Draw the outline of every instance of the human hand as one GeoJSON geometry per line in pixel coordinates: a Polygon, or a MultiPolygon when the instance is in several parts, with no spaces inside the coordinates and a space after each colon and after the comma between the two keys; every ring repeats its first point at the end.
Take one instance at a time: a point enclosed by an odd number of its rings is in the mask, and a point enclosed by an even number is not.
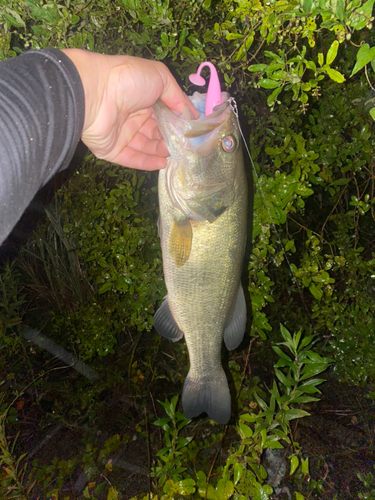
{"type": "Polygon", "coordinates": [[[111,56],[75,49],[64,49],[63,51],[74,63],[81,77],[85,95],[85,120],[81,139],[97,157],[128,167],[147,170],[160,169],[166,167],[166,158],[169,154],[154,117],[152,106],[159,98],[172,110],[182,112],[185,105],[189,107],[195,118],[199,115],[168,69],[163,63],[129,56],[111,56]]]}

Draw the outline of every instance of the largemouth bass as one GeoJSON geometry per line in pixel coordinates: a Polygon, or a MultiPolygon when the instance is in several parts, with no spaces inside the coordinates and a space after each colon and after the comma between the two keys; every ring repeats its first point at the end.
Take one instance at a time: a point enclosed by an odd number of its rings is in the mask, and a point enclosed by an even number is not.
{"type": "Polygon", "coordinates": [[[228,349],[235,349],[242,340],[246,324],[246,303],[240,280],[246,237],[247,184],[237,120],[232,110],[227,93],[222,92],[222,103],[209,116],[203,116],[206,95],[195,92],[190,101],[201,113],[199,120],[194,120],[187,109],[181,116],[177,116],[158,100],[154,107],[155,114],[170,153],[167,168],[159,172],[159,202],[160,208],[159,233],[161,240],[164,276],[168,294],[154,317],[154,326],[159,334],[175,342],[185,336],[190,360],[190,369],[183,388],[182,401],[185,417],[192,418],[205,412],[218,423],[228,423],[231,413],[231,400],[227,379],[221,364],[221,347],[223,339],[228,349]]]}

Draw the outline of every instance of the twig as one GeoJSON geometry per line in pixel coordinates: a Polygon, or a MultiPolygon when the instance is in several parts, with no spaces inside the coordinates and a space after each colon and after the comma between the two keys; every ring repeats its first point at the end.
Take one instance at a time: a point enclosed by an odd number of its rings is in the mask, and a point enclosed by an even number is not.
{"type": "Polygon", "coordinates": [[[148,473],[149,485],[149,493],[151,493],[152,482],[151,479],[151,460],[150,445],[150,441],[148,425],[147,412],[145,407],[144,409],[145,425],[146,429],[147,441],[147,447],[148,463],[148,467],[149,475],[148,473]]]}
{"type": "Polygon", "coordinates": [[[209,481],[212,475],[212,472],[218,457],[223,445],[224,440],[226,436],[227,430],[228,432],[229,426],[227,425],[226,424],[222,439],[216,453],[209,472],[207,478],[206,497],[207,495],[207,490],[209,481]]]}

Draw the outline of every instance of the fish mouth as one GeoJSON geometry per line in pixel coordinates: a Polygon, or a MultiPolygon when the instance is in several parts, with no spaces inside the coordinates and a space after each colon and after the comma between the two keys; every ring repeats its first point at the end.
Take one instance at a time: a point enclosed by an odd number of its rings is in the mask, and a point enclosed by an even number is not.
{"type": "Polygon", "coordinates": [[[171,156],[178,161],[182,158],[184,152],[189,151],[204,156],[210,153],[217,143],[218,132],[228,119],[231,113],[231,109],[229,99],[231,98],[227,92],[221,92],[222,104],[214,108],[214,112],[208,116],[204,116],[205,105],[207,94],[201,94],[196,92],[189,98],[194,106],[200,113],[200,118],[194,119],[190,110],[186,105],[182,113],[171,111],[159,99],[153,107],[158,123],[159,127],[171,156]]]}

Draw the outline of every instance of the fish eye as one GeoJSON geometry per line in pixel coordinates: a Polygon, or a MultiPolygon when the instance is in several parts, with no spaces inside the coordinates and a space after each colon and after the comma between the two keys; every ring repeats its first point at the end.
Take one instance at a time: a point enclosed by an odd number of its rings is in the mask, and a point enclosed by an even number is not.
{"type": "Polygon", "coordinates": [[[234,137],[230,135],[229,135],[225,137],[224,137],[221,142],[222,148],[224,151],[229,153],[234,151],[236,147],[236,141],[234,137]]]}

